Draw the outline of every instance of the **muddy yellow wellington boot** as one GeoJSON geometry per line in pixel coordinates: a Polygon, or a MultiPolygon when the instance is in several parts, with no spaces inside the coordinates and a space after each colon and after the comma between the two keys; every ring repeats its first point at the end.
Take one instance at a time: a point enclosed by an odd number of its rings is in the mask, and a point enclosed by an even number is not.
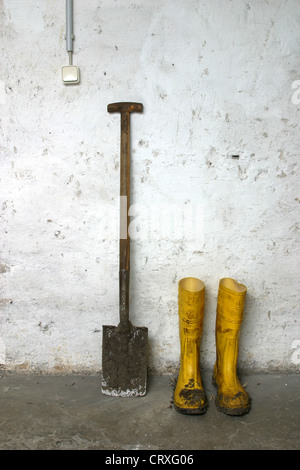
{"type": "Polygon", "coordinates": [[[204,301],[205,287],[203,282],[197,278],[188,277],[179,281],[178,288],[178,304],[179,322],[180,344],[180,369],[174,394],[174,406],[177,411],[186,414],[201,414],[205,412],[207,407],[207,400],[203,388],[200,373],[200,342],[202,334],[204,313],[204,301]]]}
{"type": "Polygon", "coordinates": [[[249,412],[250,408],[250,400],[248,395],[241,384],[237,376],[237,365],[239,345],[239,338],[240,328],[243,318],[244,305],[247,288],[243,285],[230,278],[220,279],[218,295],[216,323],[216,362],[214,368],[213,383],[218,389],[217,393],[216,404],[218,410],[230,415],[242,415],[249,412]]]}

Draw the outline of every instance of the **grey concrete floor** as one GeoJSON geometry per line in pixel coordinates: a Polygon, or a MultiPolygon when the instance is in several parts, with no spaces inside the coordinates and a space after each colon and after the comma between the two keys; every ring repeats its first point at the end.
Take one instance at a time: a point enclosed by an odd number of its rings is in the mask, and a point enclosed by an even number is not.
{"type": "Polygon", "coordinates": [[[215,390],[211,383],[210,374],[203,374],[203,380],[209,404],[206,414],[199,416],[188,416],[177,413],[172,406],[173,385],[171,376],[150,376],[146,397],[132,398],[109,397],[102,395],[100,389],[101,377],[86,375],[60,376],[29,375],[17,375],[2,372],[0,380],[0,450],[54,450],[58,449],[75,450],[149,450],[153,451],[170,450],[271,450],[295,450],[300,448],[300,396],[299,389],[300,375],[250,375],[241,379],[252,399],[252,408],[249,414],[239,417],[231,417],[218,412],[214,402],[215,390]]]}

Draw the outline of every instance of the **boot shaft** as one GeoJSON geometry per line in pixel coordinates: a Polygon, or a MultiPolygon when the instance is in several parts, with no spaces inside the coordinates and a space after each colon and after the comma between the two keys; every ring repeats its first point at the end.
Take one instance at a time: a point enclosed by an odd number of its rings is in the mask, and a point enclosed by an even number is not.
{"type": "Polygon", "coordinates": [[[190,277],[189,278],[185,278],[179,281],[178,288],[178,307],[179,321],[180,337],[181,341],[185,338],[189,338],[200,341],[202,333],[204,313],[204,308],[205,288],[204,284],[201,280],[190,277]]]}
{"type": "Polygon", "coordinates": [[[217,308],[217,320],[219,319],[231,324],[232,329],[235,324],[238,329],[243,320],[244,312],[244,308],[245,298],[247,290],[246,286],[243,285],[230,278],[224,278],[220,280],[219,285],[217,308]]]}
{"type": "Polygon", "coordinates": [[[243,320],[244,312],[244,307],[245,297],[247,289],[244,285],[238,283],[234,280],[229,278],[220,279],[219,287],[217,309],[215,335],[216,333],[217,359],[217,365],[223,364],[222,370],[225,364],[225,369],[229,368],[234,371],[237,361],[239,345],[239,341],[240,327],[243,320]]]}

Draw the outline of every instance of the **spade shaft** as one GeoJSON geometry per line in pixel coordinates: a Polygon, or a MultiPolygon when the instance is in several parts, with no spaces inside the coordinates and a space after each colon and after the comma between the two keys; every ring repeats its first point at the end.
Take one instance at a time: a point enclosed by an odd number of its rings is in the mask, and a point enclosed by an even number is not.
{"type": "Polygon", "coordinates": [[[119,257],[119,291],[120,299],[119,303],[120,313],[120,320],[119,329],[128,329],[130,325],[129,316],[129,294],[130,272],[130,249],[129,222],[130,192],[130,114],[134,112],[142,112],[144,106],[140,103],[121,102],[109,104],[107,109],[109,113],[120,113],[120,131],[121,135],[120,140],[120,234],[119,257]]]}

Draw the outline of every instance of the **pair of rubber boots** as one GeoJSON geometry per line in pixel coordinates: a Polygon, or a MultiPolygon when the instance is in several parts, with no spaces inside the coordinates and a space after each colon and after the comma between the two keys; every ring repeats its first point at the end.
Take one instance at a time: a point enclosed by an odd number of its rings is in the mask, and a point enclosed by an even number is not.
{"type": "MultiPolygon", "coordinates": [[[[237,367],[240,327],[243,319],[244,305],[247,288],[243,285],[230,278],[220,279],[218,295],[215,333],[216,345],[216,360],[213,375],[213,385],[217,388],[216,405],[218,410],[233,416],[238,416],[250,412],[250,398],[241,384],[237,375],[237,367]]],[[[206,411],[208,404],[202,383],[200,372],[200,344],[203,326],[205,285],[201,280],[192,277],[179,280],[178,293],[178,305],[180,340],[180,369],[174,393],[174,406],[176,411],[187,414],[201,414],[206,411]]]]}

